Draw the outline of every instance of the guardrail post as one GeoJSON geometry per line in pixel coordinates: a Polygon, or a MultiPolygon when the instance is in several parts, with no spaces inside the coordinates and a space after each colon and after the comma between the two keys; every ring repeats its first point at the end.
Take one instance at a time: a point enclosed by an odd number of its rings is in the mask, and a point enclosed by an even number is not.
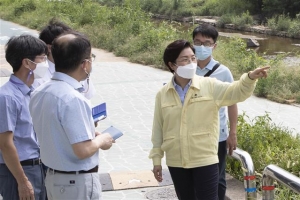
{"type": "Polygon", "coordinates": [[[248,200],[256,200],[257,198],[256,184],[256,180],[254,166],[252,159],[248,152],[242,150],[238,148],[235,148],[237,149],[233,151],[232,157],[240,161],[243,168],[244,176],[244,181],[245,195],[245,199],[248,200]]]}
{"type": "Polygon", "coordinates": [[[274,184],[274,180],[276,180],[282,184],[293,190],[295,192],[299,194],[300,194],[300,178],[275,165],[270,165],[266,166],[263,172],[262,184],[263,200],[273,200],[275,199],[274,188],[275,190],[274,184]]]}

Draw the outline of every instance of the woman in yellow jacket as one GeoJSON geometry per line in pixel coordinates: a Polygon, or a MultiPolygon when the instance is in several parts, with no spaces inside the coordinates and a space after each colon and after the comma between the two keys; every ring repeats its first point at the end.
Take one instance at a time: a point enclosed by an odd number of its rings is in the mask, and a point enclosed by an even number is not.
{"type": "Polygon", "coordinates": [[[217,200],[218,182],[218,158],[217,154],[219,131],[219,117],[218,112],[221,106],[228,106],[243,101],[251,96],[255,88],[256,78],[267,77],[266,70],[270,67],[259,68],[241,76],[240,80],[232,83],[221,82],[214,78],[202,77],[195,75],[197,64],[194,47],[187,41],[183,40],[177,40],[167,46],[163,55],[164,62],[169,69],[174,75],[170,82],[163,87],[157,94],[155,104],[152,138],[153,147],[149,156],[153,161],[153,172],[157,181],[162,182],[162,173],[161,160],[166,152],[166,163],[169,169],[177,195],[180,200],[217,200]]]}

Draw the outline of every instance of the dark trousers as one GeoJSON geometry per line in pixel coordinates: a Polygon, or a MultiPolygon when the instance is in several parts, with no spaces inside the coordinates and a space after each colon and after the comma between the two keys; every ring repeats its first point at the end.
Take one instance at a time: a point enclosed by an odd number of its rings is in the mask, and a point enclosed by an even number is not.
{"type": "Polygon", "coordinates": [[[218,196],[217,192],[218,188],[218,164],[214,164],[212,165],[187,169],[184,168],[168,167],[172,178],[177,196],[181,200],[218,200],[218,196]]]}
{"type": "Polygon", "coordinates": [[[219,200],[225,200],[226,186],[226,156],[227,154],[226,141],[221,141],[223,142],[219,142],[218,152],[219,164],[219,179],[218,190],[218,194],[219,200]]]}
{"type": "MultiPolygon", "coordinates": [[[[23,170],[34,189],[35,199],[36,200],[44,200],[46,195],[46,190],[44,180],[45,178],[43,169],[42,165],[32,165],[30,166],[22,166],[23,170]]],[[[3,198],[3,200],[19,200],[18,187],[16,180],[5,164],[0,164],[0,193],[3,198]]]]}

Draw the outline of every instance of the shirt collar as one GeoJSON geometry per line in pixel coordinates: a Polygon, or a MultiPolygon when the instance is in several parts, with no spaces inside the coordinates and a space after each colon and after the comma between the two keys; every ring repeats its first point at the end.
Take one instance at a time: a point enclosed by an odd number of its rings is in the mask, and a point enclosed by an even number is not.
{"type": "MultiPolygon", "coordinates": [[[[180,87],[177,83],[176,85],[175,78],[175,76],[173,76],[172,81],[175,89],[177,85],[179,87],[181,88],[181,85],[180,87]]],[[[189,88],[190,86],[192,81],[190,80],[187,85],[189,88]]],[[[185,87],[186,87],[186,86],[185,85],[185,87]]]]}
{"type": "Polygon", "coordinates": [[[49,68],[49,72],[53,75],[53,74],[55,71],[55,64],[51,61],[48,59],[47,60],[49,68]]]}
{"type": "MultiPolygon", "coordinates": [[[[177,85],[174,80],[174,76],[173,75],[171,82],[170,82],[167,84],[166,85],[167,92],[169,89],[174,89],[175,91],[175,86],[177,85]]],[[[190,80],[188,84],[189,87],[194,84],[192,84],[193,82],[193,80],[194,78],[190,80]]]]}
{"type": "Polygon", "coordinates": [[[28,87],[25,83],[13,74],[10,77],[9,81],[14,84],[14,85],[18,87],[18,88],[22,93],[25,97],[25,95],[30,95],[30,94],[33,89],[32,87],[28,87]]]}
{"type": "Polygon", "coordinates": [[[76,90],[81,91],[83,87],[77,80],[70,76],[64,73],[58,72],[54,72],[52,79],[53,80],[63,81],[67,83],[71,86],[76,90]]]}

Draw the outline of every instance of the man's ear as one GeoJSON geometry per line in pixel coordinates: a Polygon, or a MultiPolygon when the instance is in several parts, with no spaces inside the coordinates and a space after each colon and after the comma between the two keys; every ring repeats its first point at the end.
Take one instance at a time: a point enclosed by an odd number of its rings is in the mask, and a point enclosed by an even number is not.
{"type": "Polygon", "coordinates": [[[217,43],[215,43],[213,49],[213,50],[217,47],[217,43]]]}
{"type": "Polygon", "coordinates": [[[22,66],[25,66],[26,68],[30,68],[30,61],[26,58],[25,57],[22,61],[22,66]]]}
{"type": "Polygon", "coordinates": [[[87,61],[86,60],[82,62],[81,67],[85,72],[87,69],[87,61]]]}
{"type": "Polygon", "coordinates": [[[51,49],[52,45],[47,44],[48,52],[48,54],[51,54],[51,49]]]}

